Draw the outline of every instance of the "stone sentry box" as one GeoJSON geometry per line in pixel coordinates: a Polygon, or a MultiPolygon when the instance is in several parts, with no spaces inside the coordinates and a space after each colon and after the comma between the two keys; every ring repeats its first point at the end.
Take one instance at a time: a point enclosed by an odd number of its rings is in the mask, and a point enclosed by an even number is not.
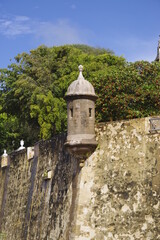
{"type": "Polygon", "coordinates": [[[83,157],[90,153],[94,151],[97,145],[95,137],[95,102],[97,98],[93,87],[91,83],[84,79],[83,74],[82,76],[83,67],[81,64],[79,67],[79,74],[78,79],[72,82],[67,91],[65,98],[67,102],[67,107],[68,129],[67,140],[65,143],[67,150],[74,155],[81,157],[83,157]]]}

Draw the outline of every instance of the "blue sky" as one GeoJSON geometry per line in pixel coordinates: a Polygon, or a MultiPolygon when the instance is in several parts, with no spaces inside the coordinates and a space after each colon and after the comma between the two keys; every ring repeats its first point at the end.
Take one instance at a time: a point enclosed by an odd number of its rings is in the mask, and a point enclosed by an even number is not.
{"type": "Polygon", "coordinates": [[[27,52],[43,44],[50,46],[78,43],[97,47],[108,48],[114,51],[116,55],[125,57],[129,61],[144,60],[151,61],[155,59],[156,55],[158,40],[160,32],[160,22],[159,18],[160,6],[160,0],[57,0],[0,0],[0,68],[7,67],[18,53],[27,52]]]}

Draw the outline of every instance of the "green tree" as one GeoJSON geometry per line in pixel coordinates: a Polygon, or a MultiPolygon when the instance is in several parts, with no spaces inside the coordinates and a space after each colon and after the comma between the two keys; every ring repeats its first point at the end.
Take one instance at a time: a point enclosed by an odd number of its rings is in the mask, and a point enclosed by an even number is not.
{"type": "Polygon", "coordinates": [[[106,121],[110,119],[116,120],[150,116],[154,115],[158,115],[160,111],[160,64],[156,62],[151,63],[143,61],[139,61],[141,62],[129,63],[124,67],[123,66],[119,67],[112,66],[99,72],[97,78],[95,85],[95,88],[98,93],[99,97],[97,101],[97,120],[102,121],[106,121]]]}
{"type": "Polygon", "coordinates": [[[94,48],[84,45],[67,45],[65,46],[48,48],[45,46],[41,46],[34,50],[31,50],[29,54],[25,53],[19,54],[15,57],[15,63],[13,63],[5,69],[0,69],[0,117],[1,121],[0,130],[1,137],[0,142],[0,150],[6,146],[10,149],[14,148],[19,146],[19,140],[23,138],[26,146],[32,144],[40,139],[46,139],[51,137],[56,133],[66,130],[67,121],[66,110],[66,104],[64,100],[65,94],[70,83],[76,79],[78,75],[78,65],[82,64],[84,67],[84,77],[92,83],[98,96],[96,104],[96,117],[97,121],[104,121],[142,117],[159,114],[160,108],[160,63],[156,62],[151,63],[144,61],[129,63],[122,57],[115,56],[112,51],[99,48],[94,48]]]}
{"type": "Polygon", "coordinates": [[[86,68],[86,76],[90,77],[90,70],[95,71],[100,68],[103,68],[104,63],[102,59],[97,59],[98,56],[103,55],[111,55],[111,51],[103,49],[92,48],[85,45],[77,45],[73,46],[66,46],[49,48],[42,46],[34,50],[31,50],[29,54],[25,53],[19,54],[15,57],[15,63],[12,63],[8,68],[0,70],[1,98],[1,104],[3,107],[0,111],[2,114],[7,112],[7,116],[10,116],[17,120],[15,125],[16,131],[20,133],[16,138],[24,138],[27,145],[33,144],[36,141],[41,138],[46,139],[52,137],[55,133],[67,130],[66,129],[67,118],[66,115],[66,104],[64,100],[64,96],[70,83],[76,79],[78,74],[78,65],[83,64],[86,68]]]}

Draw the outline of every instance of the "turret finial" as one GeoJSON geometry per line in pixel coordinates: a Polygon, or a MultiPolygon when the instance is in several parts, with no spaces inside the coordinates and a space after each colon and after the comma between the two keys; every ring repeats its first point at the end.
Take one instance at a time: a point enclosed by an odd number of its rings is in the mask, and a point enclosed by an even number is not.
{"type": "Polygon", "coordinates": [[[21,140],[20,143],[20,147],[15,151],[21,151],[19,150],[25,149],[24,144],[24,140],[21,140]]]}
{"type": "Polygon", "coordinates": [[[3,155],[4,156],[8,156],[6,149],[5,148],[3,155]]]}
{"type": "Polygon", "coordinates": [[[79,67],[79,73],[78,80],[80,80],[84,79],[83,74],[82,76],[83,66],[81,65],[79,65],[78,69],[79,67]]]}
{"type": "Polygon", "coordinates": [[[82,65],[78,65],[80,66],[78,67],[80,72],[84,71],[83,70],[83,66],[82,65]]]}

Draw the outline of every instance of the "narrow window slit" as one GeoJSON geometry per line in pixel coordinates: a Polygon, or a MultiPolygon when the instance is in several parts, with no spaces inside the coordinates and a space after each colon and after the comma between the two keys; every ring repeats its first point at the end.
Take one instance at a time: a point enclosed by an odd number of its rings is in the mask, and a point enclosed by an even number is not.
{"type": "Polygon", "coordinates": [[[73,108],[70,108],[70,116],[73,117],[73,108]]]}
{"type": "Polygon", "coordinates": [[[92,117],[92,108],[89,108],[89,117],[92,117]]]}

